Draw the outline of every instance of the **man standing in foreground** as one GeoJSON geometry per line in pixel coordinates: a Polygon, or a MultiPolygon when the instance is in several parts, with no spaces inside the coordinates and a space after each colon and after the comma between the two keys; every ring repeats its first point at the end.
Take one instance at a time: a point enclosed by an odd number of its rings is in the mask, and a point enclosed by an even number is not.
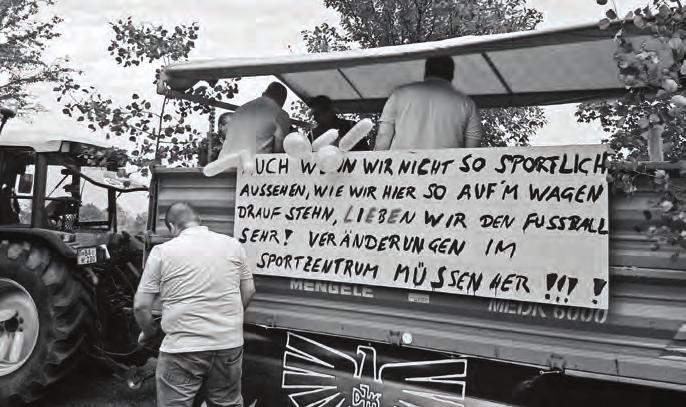
{"type": "Polygon", "coordinates": [[[241,390],[243,331],[243,313],[255,291],[252,274],[248,268],[245,251],[238,241],[230,237],[212,232],[200,225],[199,217],[192,207],[185,203],[175,203],[167,210],[166,223],[175,238],[153,248],[148,258],[134,302],[135,317],[142,330],[140,341],[144,342],[154,337],[157,333],[153,323],[152,306],[158,294],[162,304],[161,327],[165,335],[161,346],[156,369],[157,401],[159,407],[191,407],[197,394],[202,392],[208,407],[243,406],[241,390]]]}
{"type": "Polygon", "coordinates": [[[455,67],[452,57],[429,57],[425,64],[425,81],[413,83],[397,88],[388,99],[379,120],[380,124],[375,146],[375,150],[435,149],[480,147],[482,138],[482,128],[477,106],[469,97],[458,91],[452,85],[455,67]]]}

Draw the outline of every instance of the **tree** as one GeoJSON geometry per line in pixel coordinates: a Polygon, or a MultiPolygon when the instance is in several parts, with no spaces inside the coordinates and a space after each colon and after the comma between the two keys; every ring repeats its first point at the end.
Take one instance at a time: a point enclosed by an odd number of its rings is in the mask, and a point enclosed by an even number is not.
{"type": "MultiPolygon", "coordinates": [[[[576,114],[580,122],[599,122],[609,135],[605,141],[617,152],[618,158],[627,158],[635,160],[647,160],[649,141],[657,142],[661,139],[664,143],[664,155],[667,160],[676,160],[686,156],[686,139],[682,136],[686,131],[686,97],[681,82],[686,73],[684,58],[686,47],[683,41],[686,36],[686,10],[680,4],[664,1],[653,1],[653,8],[649,5],[630,12],[625,18],[655,37],[655,41],[635,45],[624,36],[616,9],[606,10],[606,18],[600,22],[601,28],[610,29],[611,19],[620,23],[616,38],[617,46],[616,55],[620,76],[630,91],[623,97],[616,100],[581,104],[576,114]]],[[[605,4],[604,0],[598,0],[598,4],[605,4]]]]}
{"type": "MultiPolygon", "coordinates": [[[[665,157],[672,161],[683,160],[686,156],[686,143],[683,135],[686,129],[686,89],[683,84],[686,73],[686,10],[679,1],[654,0],[644,8],[637,8],[620,20],[615,9],[606,9],[606,17],[599,23],[601,30],[619,26],[615,34],[616,49],[615,56],[618,65],[619,77],[625,84],[628,90],[625,96],[616,100],[581,105],[577,114],[581,121],[598,120],[610,135],[607,141],[616,150],[618,158],[629,158],[632,165],[616,168],[610,176],[616,188],[631,194],[637,189],[633,182],[637,176],[651,179],[653,188],[662,194],[653,206],[662,209],[661,226],[651,226],[647,233],[654,240],[653,249],[658,250],[661,245],[686,248],[686,193],[681,186],[674,184],[665,170],[647,170],[638,164],[637,160],[660,159],[663,141],[665,157]],[[630,21],[639,29],[644,29],[647,39],[639,43],[633,42],[623,34],[626,21],[630,21]]],[[[648,221],[654,216],[647,209],[644,213],[648,221]]],[[[605,5],[607,0],[597,0],[598,4],[605,5]]],[[[672,258],[679,256],[680,251],[675,251],[672,258]]]]}
{"type": "Polygon", "coordinates": [[[100,221],[107,220],[108,214],[102,209],[98,207],[92,203],[86,203],[80,207],[79,214],[79,220],[82,222],[96,221],[100,221]]]}
{"type": "Polygon", "coordinates": [[[13,105],[20,114],[40,110],[41,106],[33,99],[29,86],[38,83],[59,81],[70,71],[61,65],[62,61],[46,63],[43,58],[43,54],[49,41],[61,35],[55,29],[63,20],[57,16],[46,19],[40,17],[41,13],[45,6],[53,5],[53,0],[1,0],[0,5],[0,105],[13,105]]]}
{"type": "MultiPolygon", "coordinates": [[[[542,19],[541,13],[525,6],[525,0],[478,0],[470,1],[446,0],[324,0],[324,4],[340,14],[342,31],[324,24],[302,33],[309,52],[321,52],[345,50],[357,46],[368,48],[433,41],[468,35],[482,35],[534,29],[542,19]]],[[[522,107],[524,108],[482,109],[486,146],[525,145],[529,140],[546,122],[543,112],[539,107],[522,107]]]]}
{"type": "MultiPolygon", "coordinates": [[[[130,161],[147,171],[146,167],[153,163],[188,166],[196,158],[202,132],[194,127],[189,120],[194,112],[206,117],[212,111],[211,107],[186,101],[159,97],[154,100],[148,100],[133,92],[129,102],[123,106],[116,106],[112,99],[98,92],[94,86],[82,86],[73,78],[68,78],[54,89],[59,93],[58,100],[64,103],[63,113],[81,122],[88,123],[88,128],[94,131],[104,131],[107,138],[113,136],[126,136],[136,146],[130,153],[130,161]]],[[[110,23],[113,37],[107,49],[117,64],[125,68],[146,64],[161,63],[165,65],[185,60],[193,49],[198,36],[199,26],[195,23],[188,25],[179,25],[169,29],[161,25],[135,22],[130,17],[110,23]]],[[[232,98],[238,91],[237,79],[208,83],[187,82],[180,90],[199,96],[221,100],[232,98]]],[[[153,86],[159,81],[162,70],[159,66],[155,72],[153,86]]]]}

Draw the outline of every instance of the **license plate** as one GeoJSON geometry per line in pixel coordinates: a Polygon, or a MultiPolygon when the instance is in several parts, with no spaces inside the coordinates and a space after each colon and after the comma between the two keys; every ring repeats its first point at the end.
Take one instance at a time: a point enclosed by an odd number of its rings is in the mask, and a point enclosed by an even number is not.
{"type": "Polygon", "coordinates": [[[97,263],[97,250],[96,246],[91,248],[83,248],[77,250],[77,265],[83,265],[97,263]]]}

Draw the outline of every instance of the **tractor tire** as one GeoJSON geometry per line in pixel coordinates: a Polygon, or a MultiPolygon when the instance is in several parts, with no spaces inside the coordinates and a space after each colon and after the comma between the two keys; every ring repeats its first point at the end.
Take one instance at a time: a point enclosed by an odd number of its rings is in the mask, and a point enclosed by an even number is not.
{"type": "Polygon", "coordinates": [[[79,358],[78,352],[88,339],[89,327],[93,321],[92,301],[83,284],[76,280],[64,259],[40,243],[22,240],[8,240],[0,238],[0,314],[5,307],[5,318],[16,311],[15,321],[4,322],[4,334],[16,340],[16,332],[22,331],[23,350],[19,359],[15,350],[14,359],[5,357],[9,364],[0,363],[0,406],[21,406],[42,398],[45,389],[68,373],[75,366],[79,358]],[[16,331],[12,334],[8,334],[11,329],[16,331]]]}

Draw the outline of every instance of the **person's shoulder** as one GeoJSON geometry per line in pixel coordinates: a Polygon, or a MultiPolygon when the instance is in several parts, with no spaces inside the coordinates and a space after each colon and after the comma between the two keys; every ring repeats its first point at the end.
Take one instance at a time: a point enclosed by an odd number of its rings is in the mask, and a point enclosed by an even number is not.
{"type": "Polygon", "coordinates": [[[425,85],[420,81],[418,82],[414,82],[401,85],[395,88],[389,97],[389,101],[393,100],[393,103],[402,103],[409,100],[413,99],[418,93],[422,92],[425,85]]]}
{"type": "Polygon", "coordinates": [[[212,233],[214,237],[220,240],[224,243],[232,247],[240,248],[241,244],[237,239],[231,236],[215,232],[209,232],[212,233]]]}
{"type": "Polygon", "coordinates": [[[261,99],[264,97],[262,96],[259,97],[251,100],[243,104],[237,109],[236,108],[236,112],[242,109],[244,110],[260,104],[263,103],[261,99]]]}
{"type": "Polygon", "coordinates": [[[235,110],[229,123],[230,124],[234,123],[238,117],[248,114],[258,107],[260,103],[258,100],[259,99],[254,99],[247,102],[241,105],[235,110]]]}
{"type": "Polygon", "coordinates": [[[177,244],[179,239],[178,237],[174,237],[167,241],[156,245],[151,249],[150,254],[153,255],[157,255],[162,253],[171,249],[173,250],[173,247],[177,244]]]}
{"type": "Polygon", "coordinates": [[[426,82],[424,81],[416,81],[399,86],[395,89],[393,93],[397,93],[399,94],[419,89],[426,88],[427,86],[426,82]]]}
{"type": "Polygon", "coordinates": [[[451,92],[455,98],[457,100],[461,102],[466,105],[472,106],[476,107],[476,104],[472,98],[470,96],[463,92],[453,87],[451,87],[451,92]]]}

